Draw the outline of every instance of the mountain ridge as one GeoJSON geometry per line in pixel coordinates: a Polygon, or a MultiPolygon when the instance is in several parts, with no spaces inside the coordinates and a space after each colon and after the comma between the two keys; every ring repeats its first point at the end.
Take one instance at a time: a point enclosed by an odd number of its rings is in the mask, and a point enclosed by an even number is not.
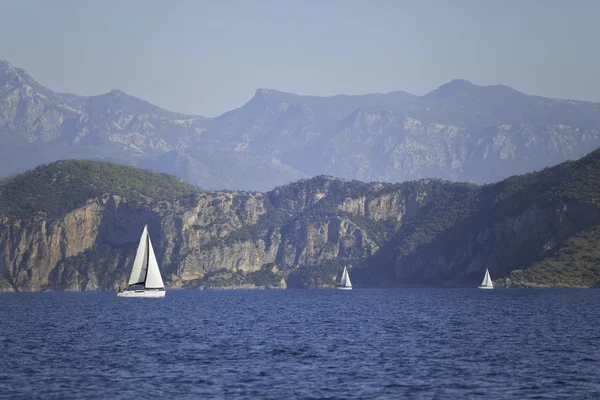
{"type": "MultiPolygon", "coordinates": [[[[459,87],[475,89],[481,91],[499,89],[508,92],[512,92],[521,95],[534,97],[549,100],[560,103],[567,102],[572,102],[592,104],[596,105],[600,108],[600,102],[584,100],[580,100],[573,98],[545,97],[532,94],[528,94],[504,84],[477,85],[467,79],[461,78],[455,78],[422,95],[417,95],[400,89],[387,92],[373,92],[361,94],[347,94],[343,93],[330,95],[321,95],[299,94],[293,93],[271,88],[260,87],[256,89],[254,95],[245,103],[238,107],[239,109],[249,102],[255,97],[271,96],[284,98],[288,97],[301,98],[323,99],[364,97],[375,96],[406,96],[418,99],[427,99],[431,97],[437,97],[439,92],[448,93],[448,87],[452,91],[459,87]]],[[[78,98],[90,98],[115,94],[122,94],[141,101],[163,110],[176,114],[193,117],[199,117],[209,119],[215,119],[235,109],[228,111],[214,117],[206,117],[201,114],[193,113],[182,113],[158,106],[150,102],[129,94],[118,88],[114,88],[107,92],[91,95],[82,95],[63,92],[56,92],[41,84],[34,79],[22,68],[16,67],[6,60],[0,58],[0,73],[10,72],[16,77],[20,77],[25,80],[30,84],[40,87],[57,95],[61,95],[78,98]]],[[[3,78],[0,74],[0,81],[7,81],[6,76],[3,78]]]]}
{"type": "MultiPolygon", "coordinates": [[[[600,107],[600,102],[584,100],[580,100],[573,98],[546,97],[525,93],[508,85],[500,84],[479,85],[471,82],[470,80],[462,78],[455,78],[422,95],[418,95],[399,89],[386,92],[372,92],[361,94],[350,94],[342,93],[330,95],[322,95],[300,94],[284,91],[272,88],[260,87],[256,89],[254,95],[245,103],[240,107],[252,100],[253,97],[262,95],[289,96],[299,98],[306,98],[327,99],[341,97],[384,96],[392,95],[405,96],[422,99],[433,96],[438,92],[448,87],[460,86],[465,87],[476,88],[480,90],[493,89],[500,89],[517,93],[526,96],[531,96],[561,102],[574,102],[595,104],[600,107]]],[[[156,107],[176,114],[213,119],[217,118],[230,111],[227,111],[214,117],[206,117],[199,113],[182,113],[158,106],[150,102],[129,94],[118,88],[114,88],[107,92],[91,95],[81,95],[64,92],[55,92],[35,80],[22,68],[16,67],[6,60],[0,58],[0,72],[11,71],[17,75],[25,78],[28,82],[33,83],[56,94],[84,98],[96,97],[116,93],[121,93],[148,103],[156,107]]]]}
{"type": "Polygon", "coordinates": [[[422,96],[416,96],[401,91],[361,95],[305,96],[259,88],[251,99],[240,107],[213,118],[171,112],[118,90],[90,97],[55,93],[34,81],[26,72],[3,62],[0,68],[0,178],[60,159],[81,158],[106,161],[152,169],[171,174],[208,189],[232,189],[267,190],[278,185],[315,175],[328,174],[347,179],[394,182],[433,177],[456,181],[491,182],[579,157],[600,146],[600,103],[549,99],[525,94],[502,85],[478,86],[464,80],[453,80],[422,96]]]}
{"type": "Polygon", "coordinates": [[[148,225],[165,281],[172,288],[225,287],[276,287],[311,288],[332,287],[346,265],[350,270],[355,287],[435,286],[477,286],[487,267],[498,287],[594,287],[600,283],[600,254],[597,244],[600,233],[600,149],[579,160],[567,162],[533,173],[512,177],[497,183],[484,185],[429,179],[399,183],[349,181],[323,175],[276,187],[267,192],[201,191],[172,176],[112,164],[73,160],[61,161],[0,181],[0,290],[34,291],[43,290],[106,290],[125,283],[142,227],[148,225]]]}

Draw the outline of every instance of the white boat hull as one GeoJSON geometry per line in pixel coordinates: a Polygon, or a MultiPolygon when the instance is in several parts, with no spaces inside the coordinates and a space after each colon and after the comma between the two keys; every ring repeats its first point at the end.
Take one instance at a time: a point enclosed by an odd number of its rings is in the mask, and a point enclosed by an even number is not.
{"type": "Polygon", "coordinates": [[[126,290],[117,293],[117,297],[125,297],[146,298],[165,298],[166,290],[126,290]]]}
{"type": "Polygon", "coordinates": [[[340,290],[352,290],[352,287],[347,287],[343,286],[343,287],[338,286],[337,289],[340,290]]]}
{"type": "Polygon", "coordinates": [[[483,286],[479,286],[478,289],[485,289],[489,290],[493,289],[493,287],[483,286]]]}

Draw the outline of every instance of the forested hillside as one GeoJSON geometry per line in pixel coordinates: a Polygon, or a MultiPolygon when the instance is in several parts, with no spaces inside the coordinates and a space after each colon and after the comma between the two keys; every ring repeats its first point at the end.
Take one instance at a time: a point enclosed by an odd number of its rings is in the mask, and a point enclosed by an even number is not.
{"type": "Polygon", "coordinates": [[[600,224],[600,149],[581,159],[525,175],[515,176],[495,184],[479,185],[434,180],[422,180],[395,184],[371,182],[347,181],[323,175],[281,186],[267,192],[204,191],[170,176],[111,164],[71,160],[44,166],[0,181],[0,277],[2,290],[98,290],[123,285],[129,272],[141,230],[147,223],[163,275],[169,287],[332,287],[345,265],[349,268],[355,287],[420,286],[475,286],[488,267],[498,286],[553,287],[592,287],[600,280],[598,257],[598,231],[600,224]]]}

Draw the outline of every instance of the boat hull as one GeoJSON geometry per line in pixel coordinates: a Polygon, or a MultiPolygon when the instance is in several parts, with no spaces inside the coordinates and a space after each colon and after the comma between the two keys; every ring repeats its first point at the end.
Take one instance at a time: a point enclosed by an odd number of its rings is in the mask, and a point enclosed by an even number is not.
{"type": "Polygon", "coordinates": [[[349,287],[341,286],[336,288],[339,290],[352,290],[352,287],[349,287]]]}
{"type": "Polygon", "coordinates": [[[126,291],[118,292],[117,295],[119,297],[143,298],[164,298],[167,291],[163,290],[124,290],[126,291]]]}
{"type": "Polygon", "coordinates": [[[482,289],[489,290],[493,289],[493,287],[483,286],[479,286],[478,289],[482,289]]]}

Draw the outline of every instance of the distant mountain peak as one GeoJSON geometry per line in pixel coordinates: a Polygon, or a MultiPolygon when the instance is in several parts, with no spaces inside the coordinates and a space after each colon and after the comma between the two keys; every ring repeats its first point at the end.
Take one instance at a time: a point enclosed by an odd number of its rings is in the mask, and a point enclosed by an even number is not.
{"type": "Polygon", "coordinates": [[[20,68],[15,67],[5,60],[0,59],[0,83],[10,83],[11,86],[20,85],[24,83],[30,86],[35,87],[39,90],[46,90],[43,86],[36,82],[27,72],[20,68]]]}
{"type": "Polygon", "coordinates": [[[89,99],[99,106],[106,107],[126,108],[137,113],[143,113],[164,112],[167,111],[147,101],[129,94],[119,89],[112,89],[107,93],[89,97],[89,99]]]}
{"type": "Polygon", "coordinates": [[[447,83],[441,86],[446,86],[458,88],[460,87],[464,88],[468,87],[472,87],[476,86],[471,82],[465,79],[463,79],[457,78],[459,79],[454,79],[448,83],[447,83]]]}
{"type": "Polygon", "coordinates": [[[272,89],[262,88],[258,88],[255,93],[255,95],[242,107],[246,108],[248,107],[253,108],[255,107],[262,108],[270,104],[291,103],[295,103],[302,97],[295,94],[283,92],[272,89]]]}
{"type": "Polygon", "coordinates": [[[469,81],[465,79],[453,79],[451,81],[441,85],[436,89],[433,91],[442,90],[467,90],[476,88],[481,86],[476,85],[469,81]]]}
{"type": "Polygon", "coordinates": [[[258,88],[256,91],[255,95],[258,96],[267,96],[276,94],[280,94],[285,93],[273,89],[263,88],[258,88]]]}
{"type": "Polygon", "coordinates": [[[1,59],[0,60],[0,70],[13,70],[14,68],[8,61],[1,59]]]}
{"type": "Polygon", "coordinates": [[[263,99],[272,99],[279,100],[288,99],[293,97],[296,98],[301,96],[296,95],[296,94],[284,92],[272,89],[264,88],[258,88],[255,93],[254,98],[263,99]]]}
{"type": "Polygon", "coordinates": [[[502,85],[492,85],[480,86],[464,79],[455,79],[440,86],[436,89],[420,97],[425,100],[448,99],[462,97],[479,97],[488,94],[492,95],[496,94],[507,95],[524,95],[524,94],[508,86],[502,85]]]}
{"type": "Polygon", "coordinates": [[[17,77],[21,81],[26,78],[28,78],[27,74],[24,70],[17,68],[13,66],[8,62],[0,59],[0,81],[4,81],[11,78],[17,77]]]}
{"type": "Polygon", "coordinates": [[[436,89],[424,95],[422,98],[427,99],[437,99],[450,98],[455,97],[462,94],[466,94],[472,91],[478,87],[469,81],[464,79],[455,79],[451,81],[440,86],[436,89]]]}

